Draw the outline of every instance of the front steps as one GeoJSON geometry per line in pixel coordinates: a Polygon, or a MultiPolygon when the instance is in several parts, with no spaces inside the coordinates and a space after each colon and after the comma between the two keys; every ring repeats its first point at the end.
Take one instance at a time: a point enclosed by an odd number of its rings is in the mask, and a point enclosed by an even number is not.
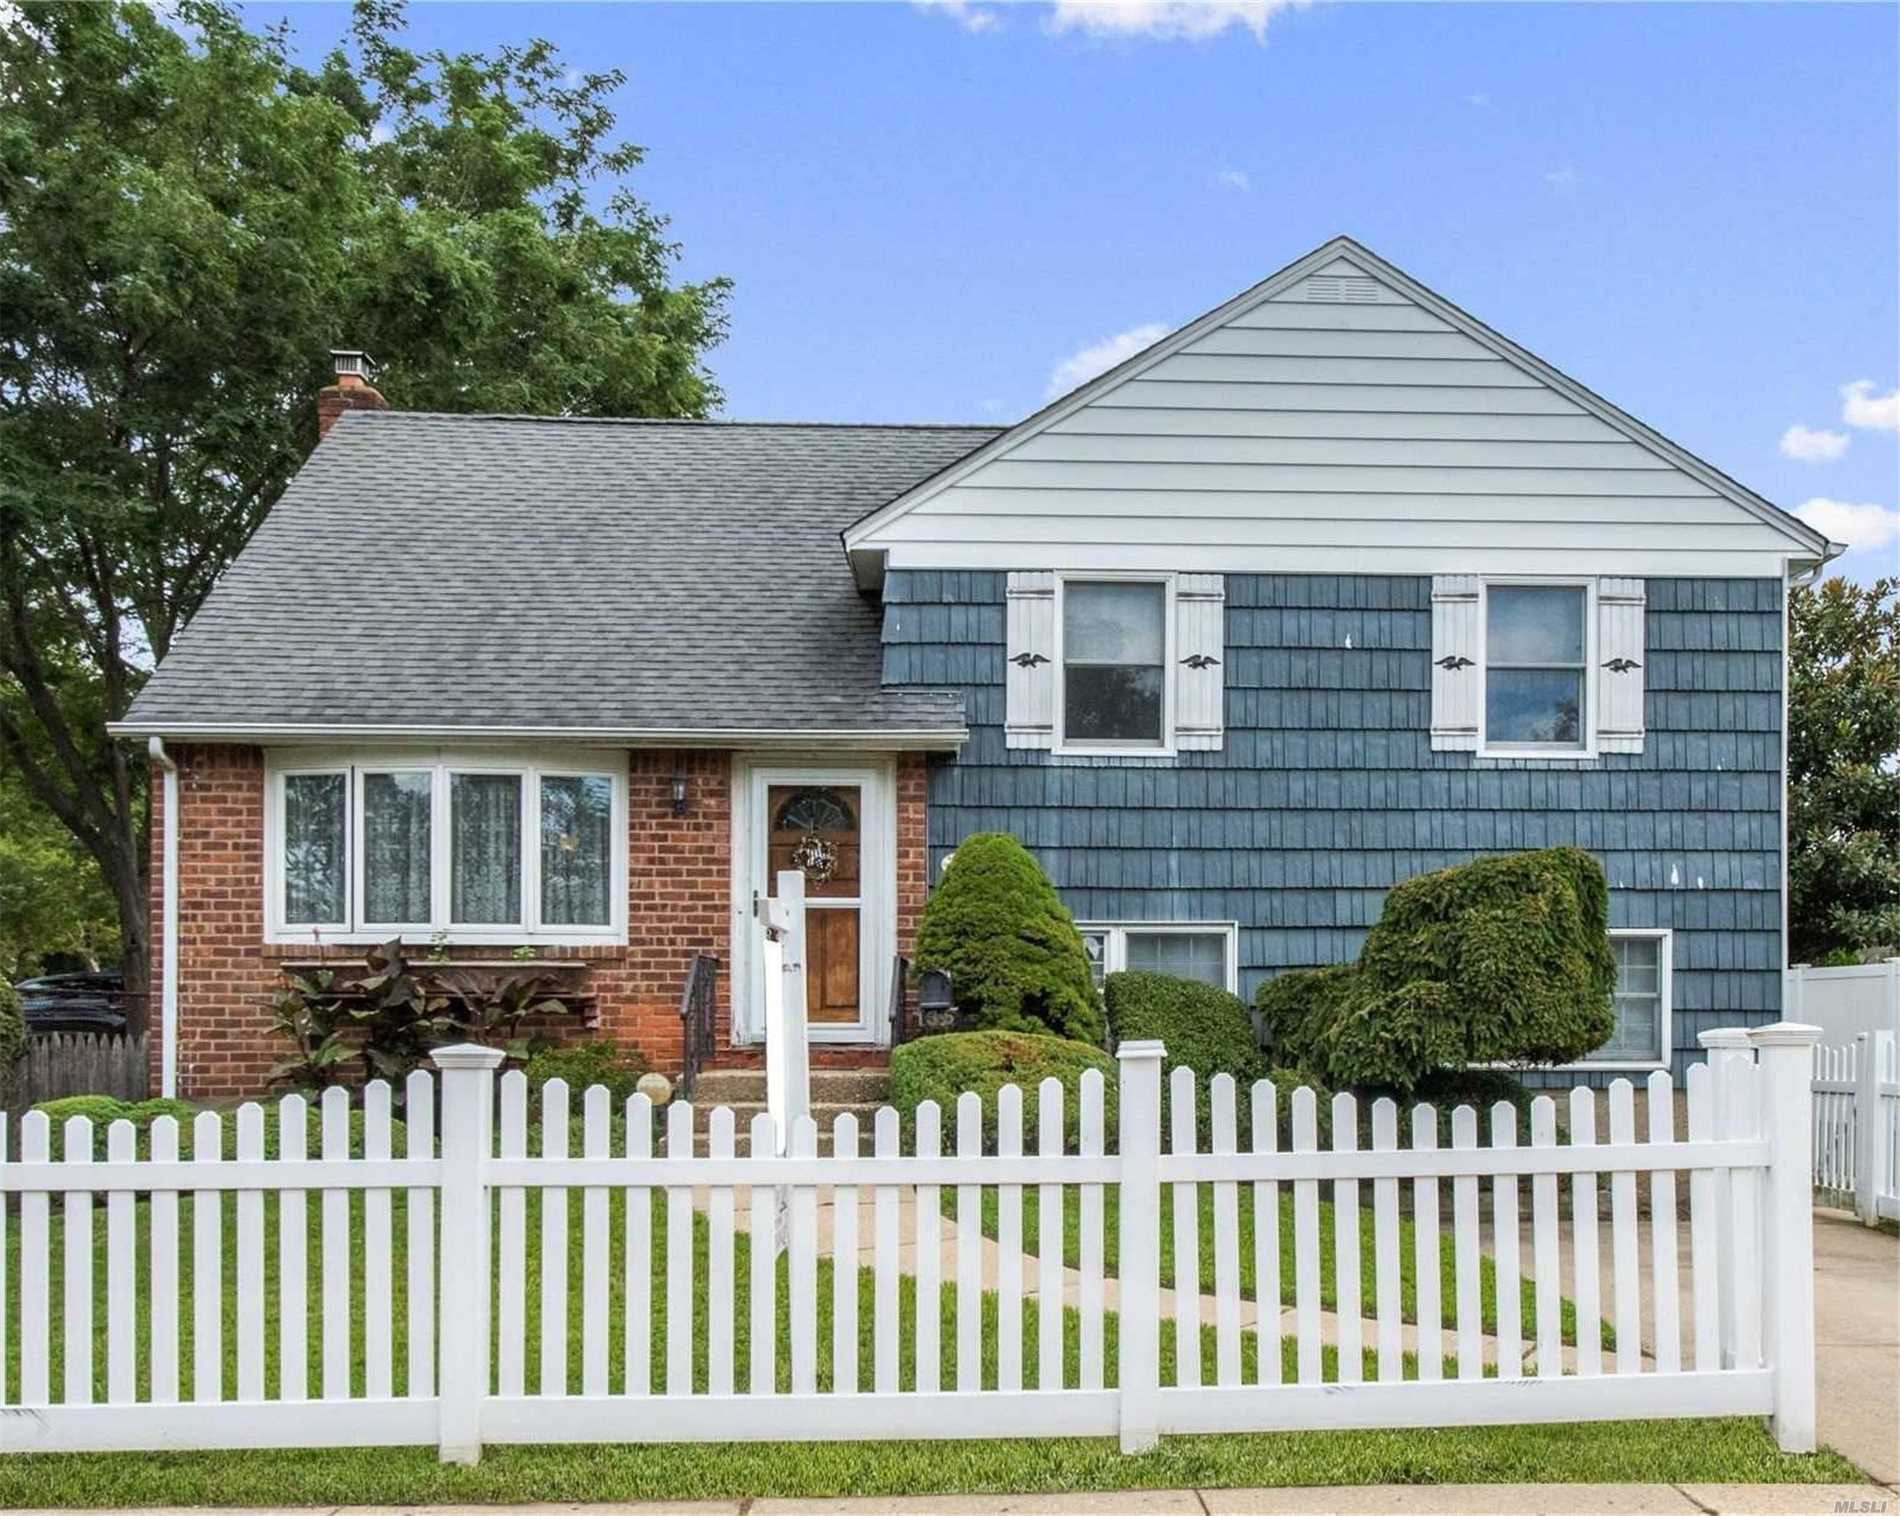
{"type": "MultiPolygon", "coordinates": [[[[848,1112],[857,1118],[861,1153],[871,1153],[876,1112],[889,1098],[889,1072],[887,1067],[845,1069],[813,1068],[810,1072],[810,1113],[818,1126],[818,1150],[822,1155],[831,1153],[835,1117],[848,1112]]],[[[733,1110],[736,1151],[743,1156],[749,1152],[749,1134],[753,1116],[766,1110],[766,1077],[763,1069],[715,1068],[699,1072],[693,1098],[696,1151],[704,1155],[710,1110],[723,1106],[733,1110]]]]}

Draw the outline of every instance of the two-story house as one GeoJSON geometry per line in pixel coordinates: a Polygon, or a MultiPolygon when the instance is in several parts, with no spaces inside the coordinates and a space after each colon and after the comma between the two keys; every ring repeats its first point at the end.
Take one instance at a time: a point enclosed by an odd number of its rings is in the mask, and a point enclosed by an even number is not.
{"type": "Polygon", "coordinates": [[[1683,1064],[1703,1026],[1775,1019],[1783,965],[1786,590],[1837,552],[1826,539],[1346,238],[1332,241],[1009,429],[416,415],[386,410],[351,354],[322,400],[326,436],[117,730],[152,744],[162,774],[152,885],[165,967],[164,1041],[185,1095],[253,1091],[274,1056],[266,1004],[286,966],[400,935],[476,960],[526,951],[562,966],[599,1027],[677,1068],[682,982],[695,953],[717,957],[718,1057],[744,1059],[762,1036],[756,899],[792,859],[824,858],[809,888],[811,1038],[834,1059],[879,1057],[894,977],[933,878],[965,835],[1007,829],[1037,853],[1103,969],[1150,967],[1250,990],[1277,970],[1350,958],[1393,882],[1481,854],[1564,843],[1591,850],[1608,871],[1618,972],[1618,1030],[1585,1074],[1683,1064]]]}

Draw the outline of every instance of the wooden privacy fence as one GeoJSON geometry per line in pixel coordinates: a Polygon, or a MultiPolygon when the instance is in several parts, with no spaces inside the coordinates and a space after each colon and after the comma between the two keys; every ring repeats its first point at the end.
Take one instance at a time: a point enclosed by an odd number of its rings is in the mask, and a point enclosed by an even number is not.
{"type": "Polygon", "coordinates": [[[1778,1025],[1748,1033],[1689,1074],[1687,1135],[1672,1131],[1666,1077],[1651,1085],[1648,1131],[1635,1130],[1631,1089],[1570,1093],[1567,1142],[1546,1096],[1522,1133],[1511,1107],[1456,1111],[1443,1149],[1434,1110],[1376,1102],[1364,1150],[1351,1096],[1335,1097],[1325,1150],[1312,1090],[1290,1097],[1290,1147],[1279,1149],[1275,1087],[1174,1072],[1164,1141],[1160,1043],[1120,1046],[1117,1141],[1107,1140],[1103,1079],[1085,1075],[1073,1119],[1054,1080],[1039,1088],[1029,1134],[1020,1090],[1001,1090],[987,1152],[978,1097],[919,1107],[907,1142],[895,1111],[878,1112],[867,1155],[854,1117],[837,1117],[834,1155],[818,1157],[813,1120],[797,1117],[782,1155],[768,1113],[741,1136],[728,1109],[711,1112],[706,1153],[695,1152],[691,1107],[611,1106],[603,1088],[585,1092],[574,1153],[566,1087],[550,1081],[532,1107],[520,1073],[503,1077],[494,1133],[496,1050],[452,1047],[409,1081],[399,1157],[387,1085],[370,1085],[356,1138],[344,1093],[326,1091],[314,1157],[301,1098],[237,1113],[235,1161],[222,1153],[219,1117],[198,1117],[185,1160],[175,1123],[159,1120],[143,1154],[128,1123],[112,1124],[101,1162],[85,1120],[67,1122],[56,1162],[45,1117],[29,1115],[0,1171],[17,1237],[18,1277],[0,1282],[19,1372],[1,1376],[0,1451],[437,1443],[444,1459],[473,1460],[485,1443],[1110,1435],[1138,1451],[1164,1433],[1471,1424],[1770,1413],[1783,1448],[1814,1447],[1809,1078],[1813,1029],[1778,1025]],[[1688,1189],[1688,1280],[1678,1279],[1678,1185],[1688,1189]],[[1402,1322],[1407,1227],[1414,1256],[1414,1324],[1402,1322]],[[1163,1208],[1172,1225],[1173,1288],[1162,1289],[1163,1208]],[[1571,1277],[1575,1339],[1566,1345],[1560,1288],[1571,1277]],[[1653,1229],[1645,1247],[1637,1194],[1648,1185],[1653,1229]],[[1075,1265],[1062,1252],[1074,1204],[1075,1265]],[[1196,1140],[1205,1099],[1211,1150],[1196,1140]]]}
{"type": "Polygon", "coordinates": [[[21,1107],[70,1096],[98,1094],[133,1102],[147,1098],[149,1087],[148,1045],[144,1034],[74,1033],[40,1033],[29,1036],[18,1073],[21,1107]]]}
{"type": "Polygon", "coordinates": [[[1813,1072],[1814,1184],[1828,1202],[1854,1210],[1870,1226],[1883,1219],[1900,1219],[1900,1059],[1892,1031],[1862,1032],[1849,1044],[1815,1047],[1813,1072]]]}

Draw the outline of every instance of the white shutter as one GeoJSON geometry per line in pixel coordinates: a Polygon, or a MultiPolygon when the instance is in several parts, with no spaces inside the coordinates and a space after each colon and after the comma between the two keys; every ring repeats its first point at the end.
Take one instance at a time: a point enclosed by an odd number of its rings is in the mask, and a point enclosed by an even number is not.
{"type": "Polygon", "coordinates": [[[1597,692],[1597,747],[1600,752],[1642,753],[1645,736],[1645,585],[1642,579],[1604,578],[1598,581],[1597,668],[1595,672],[1597,692]]]}
{"type": "Polygon", "coordinates": [[[1480,614],[1480,579],[1475,575],[1435,575],[1432,596],[1431,747],[1437,751],[1478,749],[1479,705],[1483,682],[1483,630],[1480,614]]]}
{"type": "Polygon", "coordinates": [[[1178,750],[1219,750],[1223,745],[1225,653],[1224,640],[1224,577],[1217,574],[1181,574],[1176,579],[1175,682],[1175,739],[1178,750]]]}
{"type": "Polygon", "coordinates": [[[1005,734],[1007,747],[1051,749],[1054,744],[1054,714],[1056,679],[1054,624],[1055,577],[1052,571],[1010,573],[1007,590],[1006,703],[1005,734]]]}

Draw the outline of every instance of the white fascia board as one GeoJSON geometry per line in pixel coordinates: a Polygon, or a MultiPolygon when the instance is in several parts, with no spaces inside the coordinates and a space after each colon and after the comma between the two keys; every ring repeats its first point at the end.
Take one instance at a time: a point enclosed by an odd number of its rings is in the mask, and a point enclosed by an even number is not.
{"type": "MultiPolygon", "coordinates": [[[[1781,578],[1788,554],[1767,549],[1724,551],[1691,548],[1638,550],[1510,547],[1432,547],[1369,544],[1364,547],[1241,545],[1181,542],[1163,549],[1150,544],[1064,543],[1047,548],[1044,555],[1069,572],[1112,572],[1148,570],[1163,552],[1170,568],[1180,571],[1236,574],[1391,575],[1413,576],[1447,573],[1573,577],[1599,575],[1676,578],[1781,578]]],[[[1024,552],[1020,544],[968,543],[896,543],[887,552],[890,569],[1005,571],[1022,567],[1024,552]]]]}
{"type": "Polygon", "coordinates": [[[803,730],[728,728],[684,731],[676,728],[564,728],[402,724],[268,723],[256,724],[109,722],[108,734],[121,738],[163,737],[168,740],[229,743],[384,742],[388,743],[460,741],[691,749],[741,747],[779,750],[870,751],[955,751],[969,739],[967,727],[942,730],[803,730]]]}
{"type": "Polygon", "coordinates": [[[964,478],[1000,454],[1087,405],[1103,392],[1151,367],[1251,308],[1275,297],[1317,269],[1342,258],[1390,286],[1508,362],[1520,368],[1633,441],[1765,523],[1823,562],[1843,551],[1822,534],[1713,467],[1402,272],[1349,237],[1337,237],[1049,405],[845,529],[840,535],[862,586],[871,587],[881,580],[883,565],[871,555],[879,528],[964,478]]]}

